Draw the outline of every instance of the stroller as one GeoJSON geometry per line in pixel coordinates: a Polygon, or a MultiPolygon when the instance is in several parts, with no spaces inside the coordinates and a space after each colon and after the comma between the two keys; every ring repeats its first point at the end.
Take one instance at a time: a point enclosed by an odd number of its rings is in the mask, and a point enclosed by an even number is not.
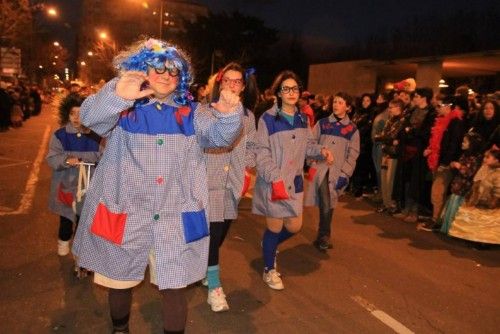
{"type": "MultiPolygon", "coordinates": [[[[76,195],[72,203],[73,210],[77,216],[80,216],[82,210],[86,192],[89,187],[92,169],[96,165],[93,163],[82,162],[79,163],[79,171],[77,188],[76,195]]],[[[90,272],[86,269],[78,266],[78,258],[75,258],[74,274],[78,279],[82,279],[88,276],[90,272]]]]}

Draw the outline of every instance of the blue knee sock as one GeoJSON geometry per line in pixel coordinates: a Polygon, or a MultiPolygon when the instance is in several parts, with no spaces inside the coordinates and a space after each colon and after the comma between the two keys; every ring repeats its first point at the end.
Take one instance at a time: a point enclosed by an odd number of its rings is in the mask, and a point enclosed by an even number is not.
{"type": "Polygon", "coordinates": [[[221,285],[219,271],[219,265],[214,265],[216,266],[208,266],[207,271],[207,277],[208,289],[211,290],[222,286],[221,285]]]}
{"type": "Polygon", "coordinates": [[[294,235],[294,233],[289,232],[284,226],[280,232],[279,231],[278,238],[278,244],[280,244],[294,235]]]}
{"type": "Polygon", "coordinates": [[[279,233],[274,233],[268,229],[264,232],[263,241],[263,255],[265,268],[264,268],[266,272],[274,268],[274,260],[278,243],[279,233]]]}

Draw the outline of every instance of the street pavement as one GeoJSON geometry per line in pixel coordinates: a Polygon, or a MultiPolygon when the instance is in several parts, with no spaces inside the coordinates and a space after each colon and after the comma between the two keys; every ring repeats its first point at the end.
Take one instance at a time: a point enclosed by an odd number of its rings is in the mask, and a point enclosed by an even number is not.
{"type": "MultiPolygon", "coordinates": [[[[207,291],[200,283],[188,287],[189,312],[186,333],[498,333],[500,326],[500,249],[497,245],[487,250],[478,250],[470,243],[436,234],[417,230],[416,226],[376,212],[370,200],[357,201],[344,195],[335,212],[333,227],[334,248],[323,254],[312,247],[318,220],[317,208],[305,208],[304,225],[300,233],[280,246],[277,264],[285,285],[284,291],[273,291],[262,282],[261,239],[265,224],[263,218],[251,214],[251,198],[245,198],[240,205],[240,216],[234,223],[221,250],[221,277],[230,307],[228,312],[214,314],[206,303],[207,291]]],[[[58,217],[48,211],[47,206],[51,172],[44,159],[50,134],[57,128],[54,106],[45,105],[41,115],[29,119],[22,128],[0,133],[0,333],[110,333],[106,290],[93,284],[91,276],[80,280],[73,276],[73,260],[71,256],[61,257],[56,254],[58,217]]],[[[148,283],[148,274],[146,281],[134,290],[130,325],[131,333],[162,333],[160,298],[156,288],[148,283]]]]}

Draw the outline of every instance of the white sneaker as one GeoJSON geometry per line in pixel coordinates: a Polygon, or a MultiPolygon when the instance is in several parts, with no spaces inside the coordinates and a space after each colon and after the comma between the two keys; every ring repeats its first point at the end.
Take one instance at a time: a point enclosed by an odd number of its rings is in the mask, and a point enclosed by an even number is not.
{"type": "Polygon", "coordinates": [[[268,273],[264,272],[263,275],[263,279],[266,284],[271,288],[277,290],[283,290],[284,286],[282,280],[279,275],[275,269],[271,269],[268,273]]]}
{"type": "Polygon", "coordinates": [[[208,287],[208,281],[206,277],[201,280],[201,284],[206,287],[208,287]]]}
{"type": "Polygon", "coordinates": [[[219,287],[212,290],[210,290],[208,294],[207,303],[211,306],[211,310],[214,312],[221,312],[229,310],[229,307],[224,293],[222,287],[219,287]]]}
{"type": "Polygon", "coordinates": [[[58,240],[58,250],[57,252],[59,256],[64,256],[68,255],[70,251],[69,242],[70,241],[66,241],[58,240]]]}

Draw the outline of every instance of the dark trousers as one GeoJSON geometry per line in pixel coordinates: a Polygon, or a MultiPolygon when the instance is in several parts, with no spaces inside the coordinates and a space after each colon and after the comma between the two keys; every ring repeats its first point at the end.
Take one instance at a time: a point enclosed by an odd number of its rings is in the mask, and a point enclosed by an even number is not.
{"type": "Polygon", "coordinates": [[[222,245],[224,241],[230,227],[232,220],[225,220],[222,222],[210,222],[210,242],[209,249],[208,266],[214,266],[219,264],[219,249],[222,245]]]}
{"type": "MultiPolygon", "coordinates": [[[[70,240],[73,235],[73,222],[67,218],[62,216],[60,216],[60,220],[59,231],[58,236],[60,240],[65,241],[66,241],[70,240]]],[[[75,232],[78,225],[79,217],[79,216],[77,216],[75,227],[75,232]]]]}
{"type": "Polygon", "coordinates": [[[331,223],[333,215],[333,209],[330,204],[329,177],[329,173],[327,173],[319,188],[319,226],[317,239],[324,237],[331,237],[331,223]]]}

